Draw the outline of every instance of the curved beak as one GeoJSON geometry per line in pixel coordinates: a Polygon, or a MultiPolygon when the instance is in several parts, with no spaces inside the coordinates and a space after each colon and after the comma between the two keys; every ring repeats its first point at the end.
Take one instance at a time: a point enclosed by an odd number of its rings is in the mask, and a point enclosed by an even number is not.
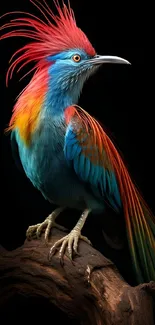
{"type": "Polygon", "coordinates": [[[123,58],[116,56],[97,55],[95,56],[91,59],[88,61],[90,62],[94,65],[98,65],[106,63],[110,63],[114,64],[112,63],[119,64],[131,64],[130,62],[123,58]]]}

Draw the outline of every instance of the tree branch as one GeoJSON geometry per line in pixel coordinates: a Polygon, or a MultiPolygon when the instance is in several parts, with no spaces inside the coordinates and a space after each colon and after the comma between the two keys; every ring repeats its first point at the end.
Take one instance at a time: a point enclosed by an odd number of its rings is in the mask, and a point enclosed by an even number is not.
{"type": "MultiPolygon", "coordinates": [[[[72,263],[65,255],[63,268],[60,264],[57,253],[49,263],[48,258],[49,246],[46,245],[42,236],[41,240],[25,241],[24,245],[11,252],[1,248],[0,253],[0,302],[1,306],[7,303],[10,297],[17,293],[29,296],[38,296],[46,298],[71,317],[79,319],[82,325],[132,325],[153,325],[153,295],[155,295],[155,283],[152,282],[134,287],[128,285],[121,276],[112,262],[106,258],[92,247],[82,241],[79,243],[79,250],[80,256],[75,257],[72,263]]],[[[53,229],[50,247],[57,240],[64,236],[63,232],[53,229]]]]}

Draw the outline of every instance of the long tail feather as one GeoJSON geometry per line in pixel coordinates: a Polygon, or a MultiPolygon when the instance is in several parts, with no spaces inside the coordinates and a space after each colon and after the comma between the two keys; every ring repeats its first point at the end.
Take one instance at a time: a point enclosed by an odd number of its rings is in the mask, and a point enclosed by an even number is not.
{"type": "Polygon", "coordinates": [[[101,149],[104,148],[115,173],[116,177],[119,187],[121,198],[124,210],[129,247],[137,280],[140,283],[150,281],[155,281],[155,217],[147,205],[140,193],[138,189],[132,180],[120,154],[112,142],[99,123],[85,111],[81,107],[76,106],[78,112],[79,108],[80,110],[83,122],[88,125],[89,124],[94,133],[94,137],[97,141],[98,138],[98,145],[101,149]]]}
{"type": "Polygon", "coordinates": [[[129,246],[133,262],[133,266],[139,283],[147,281],[155,280],[155,218],[145,202],[131,178],[124,163],[116,149],[110,139],[105,134],[106,138],[107,152],[109,155],[113,165],[119,186],[120,190],[121,197],[123,205],[126,222],[126,226],[128,238],[129,246]]]}

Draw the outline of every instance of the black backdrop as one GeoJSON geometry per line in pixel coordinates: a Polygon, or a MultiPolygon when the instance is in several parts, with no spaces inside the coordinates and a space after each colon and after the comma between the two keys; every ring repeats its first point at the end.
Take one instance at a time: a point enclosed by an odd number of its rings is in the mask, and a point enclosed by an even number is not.
{"type": "MultiPolygon", "coordinates": [[[[136,8],[127,2],[122,4],[101,1],[101,0],[92,1],[72,0],[71,5],[75,12],[77,23],[85,32],[99,54],[110,54],[123,57],[131,62],[132,66],[114,65],[104,65],[85,85],[80,100],[80,105],[87,110],[102,122],[121,151],[129,169],[150,207],[155,211],[153,184],[155,179],[154,165],[155,161],[153,152],[154,144],[153,107],[145,104],[147,81],[144,74],[144,64],[143,23],[140,8],[136,8]]],[[[4,129],[9,121],[16,96],[28,82],[30,77],[26,77],[23,81],[18,82],[19,76],[15,75],[9,83],[9,89],[5,84],[5,75],[8,68],[8,62],[11,56],[19,47],[23,45],[26,41],[14,38],[0,42],[0,65],[1,123],[1,206],[0,233],[0,244],[9,249],[13,249],[22,244],[25,239],[25,232],[28,226],[42,221],[51,211],[52,207],[30,183],[27,178],[18,171],[14,163],[11,152],[9,137],[4,134],[4,129]]],[[[18,317],[14,315],[18,307],[24,310],[25,305],[27,309],[27,315],[33,310],[32,319],[38,320],[42,318],[50,317],[52,323],[52,314],[57,315],[57,310],[53,307],[52,313],[48,305],[37,301],[22,302],[21,298],[17,298],[14,305],[10,305],[11,317],[18,317]],[[38,308],[38,304],[42,304],[42,310],[40,316],[34,315],[38,308]]],[[[5,0],[0,7],[0,14],[14,10],[23,10],[37,13],[37,11],[28,0],[10,2],[9,0],[5,0]]],[[[98,230],[95,220],[88,220],[86,228],[92,237],[94,245],[102,250],[102,242],[97,246],[98,230]]],[[[70,228],[77,220],[72,217],[74,212],[68,212],[65,219],[70,228]]],[[[119,267],[123,267],[123,256],[119,256],[119,267]]],[[[65,320],[65,316],[60,314],[58,321],[65,320]]],[[[47,2],[52,6],[52,0],[47,2]]]]}

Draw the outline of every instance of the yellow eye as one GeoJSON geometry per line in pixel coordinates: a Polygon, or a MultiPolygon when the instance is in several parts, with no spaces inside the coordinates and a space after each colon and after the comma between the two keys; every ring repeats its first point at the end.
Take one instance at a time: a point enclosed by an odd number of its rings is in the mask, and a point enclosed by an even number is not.
{"type": "Polygon", "coordinates": [[[76,55],[73,55],[72,60],[73,58],[73,61],[77,63],[80,62],[81,58],[82,57],[78,54],[74,54],[76,55]]]}

